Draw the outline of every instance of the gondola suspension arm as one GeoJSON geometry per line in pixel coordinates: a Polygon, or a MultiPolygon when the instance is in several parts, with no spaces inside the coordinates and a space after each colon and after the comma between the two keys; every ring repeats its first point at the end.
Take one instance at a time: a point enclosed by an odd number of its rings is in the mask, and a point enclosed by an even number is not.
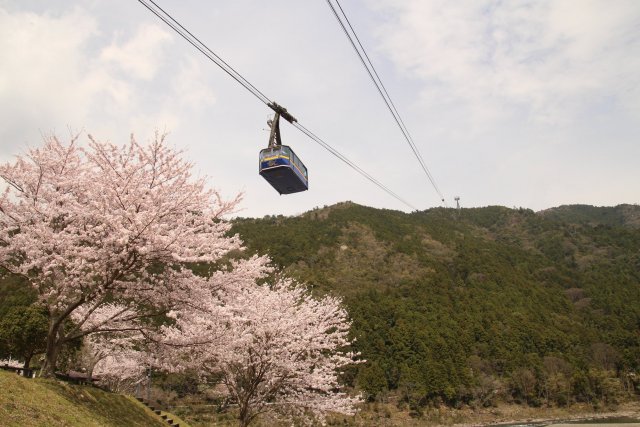
{"type": "Polygon", "coordinates": [[[271,130],[270,134],[268,147],[270,148],[282,145],[280,132],[279,121],[281,116],[286,120],[291,123],[297,122],[297,119],[290,114],[287,109],[274,102],[272,102],[267,105],[275,112],[274,118],[268,121],[268,125],[270,126],[271,130]]]}

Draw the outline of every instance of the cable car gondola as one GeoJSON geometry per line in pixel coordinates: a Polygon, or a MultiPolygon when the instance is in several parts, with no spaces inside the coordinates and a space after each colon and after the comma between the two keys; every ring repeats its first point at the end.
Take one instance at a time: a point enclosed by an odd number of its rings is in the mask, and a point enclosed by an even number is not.
{"type": "Polygon", "coordinates": [[[289,194],[308,190],[308,172],[306,167],[289,146],[282,145],[280,136],[279,119],[281,115],[289,122],[294,122],[297,120],[287,112],[287,110],[275,103],[268,104],[275,112],[274,119],[268,122],[271,128],[271,130],[268,147],[260,151],[259,156],[259,174],[267,180],[279,194],[289,194]]]}

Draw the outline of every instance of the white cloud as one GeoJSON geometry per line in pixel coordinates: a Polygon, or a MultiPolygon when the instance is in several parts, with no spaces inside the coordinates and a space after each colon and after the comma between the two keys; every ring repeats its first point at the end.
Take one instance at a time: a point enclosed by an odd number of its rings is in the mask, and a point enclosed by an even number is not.
{"type": "Polygon", "coordinates": [[[202,62],[192,58],[182,64],[172,83],[172,88],[174,95],[170,99],[178,101],[181,107],[189,109],[193,111],[197,111],[206,106],[211,105],[215,102],[216,98],[210,84],[205,77],[202,67],[202,62]]]}
{"type": "Polygon", "coordinates": [[[165,111],[164,95],[160,103],[151,97],[157,92],[139,82],[152,79],[164,64],[164,47],[171,42],[171,36],[158,25],[141,23],[131,37],[116,40],[101,32],[101,24],[91,12],[80,7],[57,13],[37,13],[22,11],[9,11],[0,7],[0,48],[3,53],[0,81],[0,113],[4,119],[0,127],[0,137],[7,152],[14,152],[25,143],[38,144],[41,133],[67,135],[66,126],[76,131],[83,128],[98,135],[101,131],[111,135],[113,130],[132,125],[131,120],[137,117],[146,117],[142,122],[163,127],[177,124],[179,120],[175,111],[165,111]],[[103,48],[104,38],[111,38],[110,44],[103,48]]]}
{"type": "Polygon", "coordinates": [[[15,137],[21,134],[27,126],[39,128],[48,131],[49,126],[66,126],[70,117],[87,110],[93,101],[93,97],[104,90],[106,76],[93,74],[85,61],[82,50],[91,36],[97,33],[96,21],[79,9],[58,18],[48,15],[39,15],[32,13],[17,13],[11,14],[0,8],[0,50],[3,56],[0,77],[0,114],[3,118],[3,124],[0,128],[3,144],[21,143],[25,141],[11,141],[15,137]]]}
{"type": "Polygon", "coordinates": [[[123,43],[116,41],[112,42],[111,45],[102,50],[100,58],[106,63],[113,63],[125,72],[134,77],[145,80],[149,80],[154,77],[160,65],[163,58],[163,49],[172,38],[168,32],[156,25],[152,24],[145,24],[140,26],[136,34],[129,40],[123,43]]]}
{"type": "Polygon", "coordinates": [[[638,98],[637,88],[640,83],[640,42],[636,31],[640,23],[640,8],[634,0],[625,2],[556,0],[544,2],[507,2],[487,1],[481,2],[419,1],[382,3],[390,18],[378,35],[382,48],[401,70],[423,80],[425,84],[423,95],[428,103],[466,102],[477,123],[488,124],[487,119],[501,119],[520,109],[531,119],[554,124],[573,120],[578,115],[602,102],[603,97],[630,111],[638,98]]]}

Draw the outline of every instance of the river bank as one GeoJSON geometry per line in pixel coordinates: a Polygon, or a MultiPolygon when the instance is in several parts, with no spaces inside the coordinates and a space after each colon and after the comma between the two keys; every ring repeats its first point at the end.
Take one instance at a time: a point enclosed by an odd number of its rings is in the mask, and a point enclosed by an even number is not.
{"type": "MultiPolygon", "coordinates": [[[[533,407],[511,404],[501,404],[496,407],[475,409],[469,407],[458,409],[443,406],[438,408],[425,408],[418,414],[399,409],[393,404],[375,403],[366,405],[360,413],[345,424],[358,426],[413,427],[441,426],[464,427],[491,426],[503,427],[512,426],[541,425],[548,425],[570,422],[576,422],[599,419],[605,420],[625,418],[631,421],[640,420],[640,400],[635,400],[615,405],[596,407],[584,404],[576,404],[569,407],[533,407]]],[[[335,423],[329,423],[329,425],[344,425],[345,420],[337,419],[335,423]]]]}
{"type": "Polygon", "coordinates": [[[495,408],[489,408],[477,410],[473,410],[465,416],[466,420],[462,422],[452,424],[457,427],[467,427],[492,425],[505,426],[528,425],[555,425],[561,423],[573,423],[583,421],[591,423],[596,420],[622,419],[633,420],[640,420],[640,401],[632,401],[606,407],[596,408],[592,405],[582,404],[576,404],[569,407],[540,408],[526,407],[518,405],[501,405],[495,408]]]}
{"type": "MultiPolygon", "coordinates": [[[[613,406],[596,408],[592,405],[576,404],[569,407],[551,408],[538,408],[512,404],[501,404],[496,407],[475,409],[468,407],[457,409],[444,406],[437,408],[425,408],[419,413],[410,411],[406,408],[400,408],[394,403],[366,403],[354,417],[336,415],[328,418],[327,426],[375,427],[428,427],[437,426],[460,427],[478,427],[482,426],[505,427],[528,426],[560,427],[569,422],[572,427],[579,427],[575,423],[583,422],[594,426],[593,420],[603,420],[599,425],[614,423],[619,427],[640,427],[640,399],[613,406]],[[634,423],[621,426],[620,422],[634,423]]],[[[214,405],[187,406],[173,407],[173,411],[194,426],[233,426],[237,423],[231,414],[216,412],[214,405]]],[[[274,420],[264,419],[256,423],[257,427],[285,426],[290,424],[283,422],[279,423],[274,420]]]]}

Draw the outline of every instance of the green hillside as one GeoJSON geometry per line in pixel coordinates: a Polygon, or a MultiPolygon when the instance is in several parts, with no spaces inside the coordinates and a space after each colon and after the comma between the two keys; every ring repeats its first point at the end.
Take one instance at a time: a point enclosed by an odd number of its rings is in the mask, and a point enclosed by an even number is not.
{"type": "MultiPolygon", "coordinates": [[[[133,398],[103,391],[94,387],[71,385],[54,380],[34,379],[25,379],[11,372],[0,371],[0,425],[5,426],[25,427],[40,426],[44,427],[63,426],[132,426],[157,427],[168,426],[158,416],[133,398]]],[[[186,425],[182,421],[179,425],[186,425]]]]}
{"type": "MultiPolygon", "coordinates": [[[[261,219],[236,219],[232,231],[240,234],[248,248],[247,254],[268,254],[287,274],[309,284],[315,292],[341,294],[353,321],[355,348],[366,361],[343,374],[342,381],[365,393],[374,407],[389,408],[405,417],[420,417],[430,407],[489,407],[503,402],[536,406],[565,406],[574,402],[600,407],[640,397],[640,229],[633,223],[640,211],[638,206],[595,208],[581,205],[565,206],[537,213],[530,210],[493,207],[466,209],[433,209],[409,214],[343,203],[294,217],[268,216],[261,219]]],[[[0,371],[0,425],[30,426],[63,425],[164,425],[138,402],[90,387],[70,386],[56,381],[28,380],[0,371]]],[[[0,282],[0,319],[11,307],[29,304],[34,298],[15,276],[5,276],[0,282]]],[[[189,387],[175,389],[186,405],[196,392],[188,378],[189,387]]],[[[197,418],[188,409],[184,415],[197,418]]],[[[366,409],[364,416],[374,416],[366,409]]]]}
{"type": "Polygon", "coordinates": [[[368,362],[345,374],[345,381],[368,392],[371,398],[390,395],[416,408],[441,401],[452,405],[467,403],[486,405],[497,399],[533,404],[550,403],[564,404],[574,401],[611,401],[639,391],[640,351],[640,232],[629,219],[638,213],[638,205],[596,209],[599,221],[587,219],[592,211],[582,206],[566,206],[556,211],[537,214],[530,210],[493,207],[470,209],[433,209],[409,214],[360,206],[349,202],[308,212],[300,216],[235,220],[234,229],[246,242],[250,252],[268,253],[288,274],[310,284],[317,293],[334,292],[342,295],[353,319],[356,348],[368,362]],[[628,220],[612,219],[623,209],[628,220]]]}

